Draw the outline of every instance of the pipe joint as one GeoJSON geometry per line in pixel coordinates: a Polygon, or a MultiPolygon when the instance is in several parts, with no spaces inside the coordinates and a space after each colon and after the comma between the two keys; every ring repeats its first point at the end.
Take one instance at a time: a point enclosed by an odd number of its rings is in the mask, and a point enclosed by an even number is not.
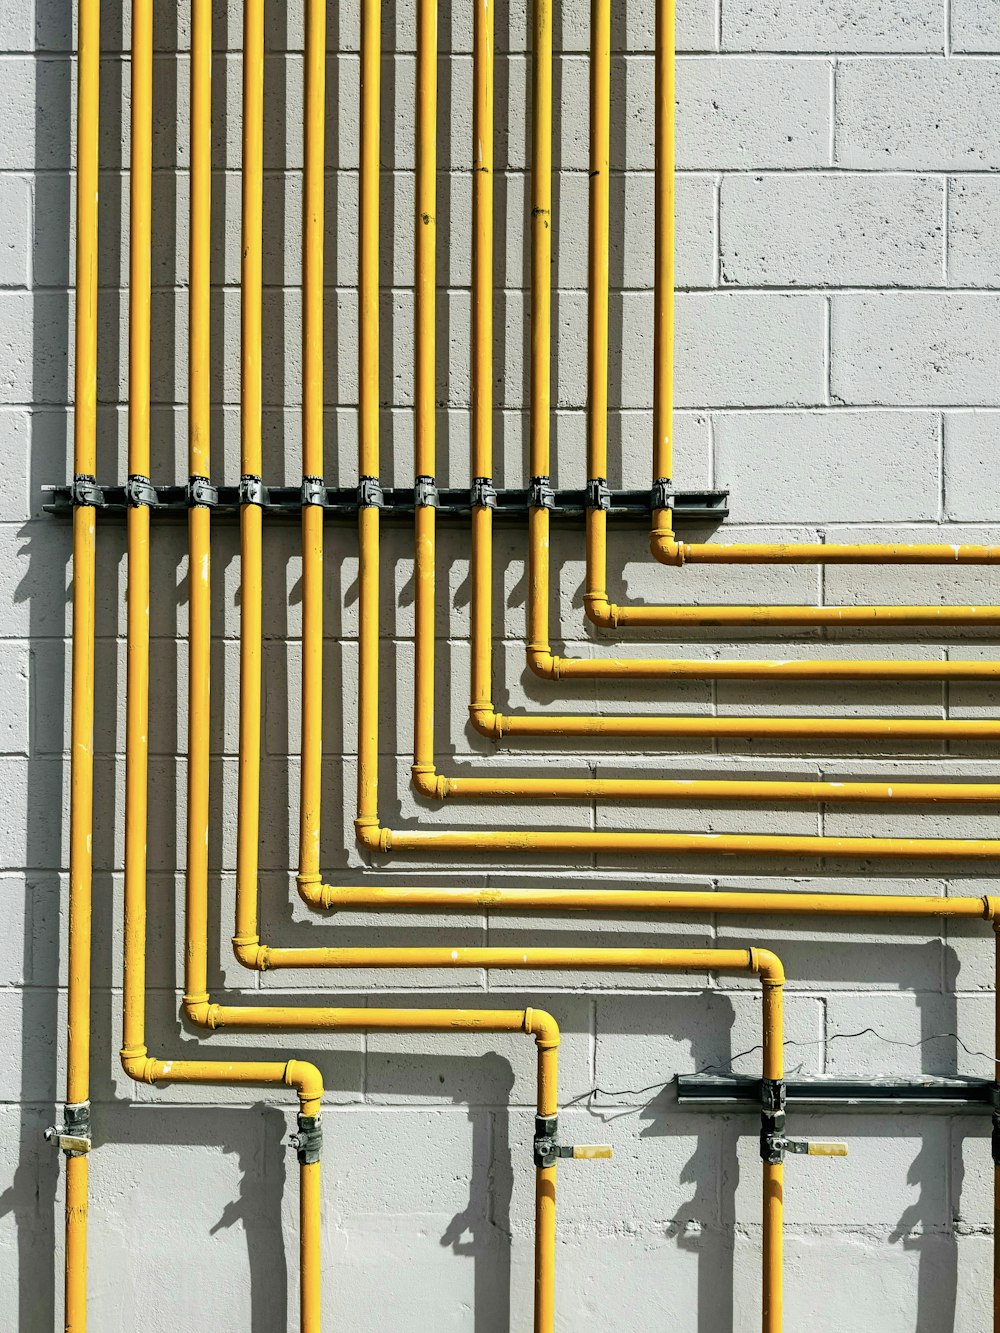
{"type": "Polygon", "coordinates": [[[782,986],[785,981],[785,974],[782,962],[775,953],[766,949],[752,948],[748,950],[750,970],[761,977],[762,983],[766,986],[782,986]]]}
{"type": "Polygon", "coordinates": [[[524,1013],[524,1031],[534,1036],[538,1049],[555,1049],[560,1045],[561,1035],[557,1020],[546,1011],[532,1008],[527,1008],[524,1013]]]}
{"type": "Polygon", "coordinates": [[[269,950],[267,946],[260,943],[259,935],[238,935],[233,937],[233,948],[235,956],[241,964],[249,969],[263,971],[267,970],[269,950]]]}
{"type": "Polygon", "coordinates": [[[441,800],[449,795],[449,784],[446,778],[437,774],[434,763],[414,763],[411,767],[411,785],[418,794],[429,800],[441,800]]]}
{"type": "Polygon", "coordinates": [[[672,529],[654,529],[650,536],[650,550],[655,559],[660,563],[677,567],[682,567],[685,563],[686,547],[676,540],[672,529]]]}
{"type": "Polygon", "coordinates": [[[285,1085],[296,1090],[302,1105],[300,1114],[318,1117],[319,1107],[324,1091],[322,1076],[318,1068],[310,1062],[292,1059],[286,1063],[283,1078],[285,1085]]]}
{"type": "Polygon", "coordinates": [[[185,1016],[191,1023],[200,1028],[214,1030],[220,1026],[221,1006],[210,1001],[210,996],[206,993],[202,995],[184,995],[183,1008],[185,1016]]]}
{"type": "Polygon", "coordinates": [[[490,701],[472,703],[469,708],[470,720],[476,731],[490,739],[499,740],[503,734],[503,715],[497,712],[490,701]]]}
{"type": "Polygon", "coordinates": [[[388,851],[391,845],[391,832],[387,829],[383,829],[377,817],[365,817],[357,817],[354,822],[356,840],[358,844],[372,851],[388,851]]]}
{"type": "Polygon", "coordinates": [[[120,1056],[123,1068],[128,1076],[137,1082],[152,1084],[157,1081],[158,1061],[148,1056],[145,1045],[131,1047],[125,1047],[121,1049],[120,1056]]]}
{"type": "Polygon", "coordinates": [[[540,645],[528,644],[527,649],[527,659],[529,667],[534,674],[544,679],[555,680],[560,678],[559,665],[559,660],[551,651],[548,645],[540,645]]]}
{"type": "Polygon", "coordinates": [[[993,922],[995,931],[1000,925],[1000,896],[984,895],[983,897],[984,919],[993,922]]]}
{"type": "Polygon", "coordinates": [[[614,629],[618,627],[618,608],[609,601],[606,591],[602,590],[591,590],[584,593],[584,607],[586,616],[590,622],[599,628],[614,629]]]}

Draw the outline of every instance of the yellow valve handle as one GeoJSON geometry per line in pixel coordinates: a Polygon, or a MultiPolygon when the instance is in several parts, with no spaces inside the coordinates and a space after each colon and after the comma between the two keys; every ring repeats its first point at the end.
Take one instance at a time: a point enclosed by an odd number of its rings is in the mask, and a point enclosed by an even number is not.
{"type": "Polygon", "coordinates": [[[848,1147],[846,1143],[833,1141],[808,1141],[807,1155],[826,1157],[846,1157],[848,1153],[848,1147]]]}
{"type": "Polygon", "coordinates": [[[610,1159],[613,1155],[613,1150],[611,1144],[594,1144],[590,1145],[573,1145],[572,1158],[581,1160],[610,1159]]]}

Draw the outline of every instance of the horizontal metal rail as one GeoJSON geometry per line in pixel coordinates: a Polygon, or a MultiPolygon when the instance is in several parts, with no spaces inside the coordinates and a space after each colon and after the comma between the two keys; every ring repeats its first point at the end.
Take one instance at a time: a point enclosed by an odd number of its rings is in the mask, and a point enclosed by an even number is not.
{"type": "MultiPolygon", "coordinates": [[[[719,523],[729,516],[727,490],[692,490],[676,492],[674,514],[676,523],[719,523]]],[[[611,490],[609,513],[612,517],[648,519],[651,513],[651,496],[649,490],[611,490]]],[[[304,503],[300,486],[267,486],[263,511],[273,516],[299,518],[304,503]]],[[[584,489],[556,489],[552,493],[552,518],[583,522],[588,508],[587,493],[584,489]]],[[[330,519],[356,520],[359,505],[357,489],[353,488],[326,488],[325,498],[319,506],[330,519]]],[[[526,521],[530,510],[531,491],[524,489],[496,489],[495,518],[526,521]]],[[[415,488],[383,488],[381,508],[386,521],[412,519],[415,507],[415,488]]],[[[436,509],[440,518],[469,518],[472,510],[470,488],[438,488],[436,509]]],[[[188,487],[173,484],[155,487],[156,499],[150,507],[154,514],[185,513],[189,506],[188,487]]],[[[69,518],[74,508],[73,489],[68,486],[42,486],[46,513],[69,518]]],[[[101,497],[91,506],[107,514],[124,514],[129,506],[124,485],[96,486],[101,497]]],[[[218,502],[212,506],[218,514],[238,514],[240,505],[239,486],[218,486],[218,502]]]]}
{"type": "MultiPolygon", "coordinates": [[[[834,1109],[893,1109],[903,1111],[992,1112],[998,1100],[998,1084],[984,1079],[920,1076],[909,1079],[879,1078],[867,1080],[830,1078],[786,1079],[787,1104],[834,1109]]],[[[729,1111],[758,1112],[761,1104],[761,1080],[750,1077],[693,1074],[677,1076],[677,1104],[729,1111]]]]}

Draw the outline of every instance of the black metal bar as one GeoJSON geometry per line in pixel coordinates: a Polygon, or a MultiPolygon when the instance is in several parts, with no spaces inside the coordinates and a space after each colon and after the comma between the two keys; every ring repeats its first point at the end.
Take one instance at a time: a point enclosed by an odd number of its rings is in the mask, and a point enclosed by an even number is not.
{"type": "MultiPolygon", "coordinates": [[[[939,1110],[951,1112],[968,1111],[992,1112],[994,1106],[995,1084],[985,1079],[918,1077],[910,1079],[879,1078],[868,1080],[824,1078],[788,1079],[785,1084],[787,1105],[845,1109],[881,1108],[922,1111],[939,1110]]],[[[730,1111],[758,1112],[761,1106],[762,1080],[745,1077],[701,1075],[678,1075],[677,1080],[678,1104],[730,1111]]]]}
{"type": "MultiPolygon", "coordinates": [[[[675,492],[673,517],[677,523],[717,524],[728,517],[728,490],[693,490],[675,492]]],[[[624,519],[647,520],[651,514],[651,495],[649,490],[611,490],[609,515],[624,519]]],[[[299,518],[303,500],[301,486],[268,486],[264,510],[269,516],[299,518]]],[[[526,489],[497,489],[495,515],[496,519],[523,522],[527,518],[532,492],[526,489]]],[[[586,490],[554,490],[551,512],[552,519],[582,522],[587,510],[586,490]]],[[[412,520],[415,506],[414,488],[384,488],[382,519],[398,522],[412,520]]],[[[153,515],[185,515],[189,506],[188,488],[182,485],[155,486],[156,500],[150,507],[153,515]]],[[[358,490],[354,488],[327,488],[323,508],[328,518],[344,520],[355,519],[358,507],[358,490]]],[[[438,516],[445,519],[468,518],[471,512],[469,488],[438,488],[438,516]]],[[[46,512],[59,516],[70,516],[73,508],[73,494],[70,486],[43,486],[46,512]]],[[[127,508],[125,486],[102,486],[103,502],[95,506],[108,515],[124,514],[127,508]]],[[[219,486],[216,514],[237,514],[240,505],[239,486],[219,486]]]]}

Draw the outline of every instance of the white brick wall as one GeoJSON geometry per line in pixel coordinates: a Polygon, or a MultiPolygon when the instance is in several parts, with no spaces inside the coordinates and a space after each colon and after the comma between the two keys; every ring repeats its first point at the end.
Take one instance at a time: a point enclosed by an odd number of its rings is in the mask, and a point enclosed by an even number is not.
{"type": "MultiPolygon", "coordinates": [[[[1000,27],[994,0],[699,0],[679,20],[677,478],[731,489],[729,540],[997,540],[1000,447],[1000,27]]],[[[0,964],[0,1327],[46,1333],[61,1319],[61,1173],[40,1129],[52,1121],[64,1077],[69,526],[42,514],[40,486],[66,479],[71,439],[75,19],[58,0],[0,6],[0,911],[8,925],[0,964]]],[[[672,1076],[708,1066],[759,1069],[759,994],[741,978],[561,973],[263,973],[254,983],[232,957],[240,559],[235,527],[218,523],[214,543],[212,989],[235,997],[256,989],[292,1002],[548,1006],[564,1030],[561,1081],[566,1139],[613,1141],[613,1162],[560,1172],[560,1329],[661,1330],[669,1308],[683,1326],[746,1333],[758,1325],[759,1169],[754,1118],[680,1113],[672,1076]]],[[[182,969],[187,592],[184,526],[158,524],[153,548],[153,706],[150,726],[150,1042],[160,1049],[217,1054],[295,1048],[318,1060],[328,1081],[324,1278],[329,1326],[499,1333],[529,1325],[531,1044],[523,1040],[348,1035],[265,1045],[257,1037],[184,1031],[176,1019],[182,969]]],[[[207,1327],[280,1329],[297,1302],[295,1184],[285,1098],[135,1087],[119,1071],[125,562],[122,526],[101,524],[99,556],[93,1101],[99,1147],[91,1161],[91,1324],[103,1332],[207,1327]]],[[[786,959],[789,1069],[859,1076],[957,1072],[989,1077],[993,950],[978,925],[929,926],[710,916],[682,921],[472,913],[468,917],[343,913],[325,922],[297,903],[290,874],[298,822],[300,561],[295,525],[268,527],[261,914],[268,937],[285,943],[772,945],[786,959]]],[[[848,1161],[788,1163],[787,1327],[833,1333],[858,1318],[880,1333],[990,1328],[992,1212],[988,1126],[977,1118],[795,1116],[795,1131],[846,1139],[848,1161]]],[[[489,745],[468,728],[468,537],[461,529],[440,535],[438,743],[443,769],[503,773],[998,779],[993,750],[983,744],[598,743],[489,745]]],[[[413,608],[411,543],[404,531],[384,538],[383,801],[387,820],[448,827],[510,826],[997,836],[995,811],[420,803],[409,790],[413,608]]],[[[1000,700],[989,683],[646,682],[628,691],[589,682],[552,685],[526,674],[523,532],[504,528],[496,537],[496,694],[501,708],[622,713],[996,717],[1000,700]]],[[[611,476],[614,485],[644,486],[650,476],[653,0],[616,6],[613,18],[611,476]]],[[[300,262],[303,0],[267,5],[264,436],[268,480],[295,482],[301,441],[300,262]]],[[[988,867],[601,857],[593,864],[382,861],[377,882],[990,893],[988,867]]],[[[153,470],[164,482],[186,475],[189,6],[157,5],[153,470]]],[[[561,486],[581,486],[585,462],[589,5],[571,0],[557,11],[553,459],[561,486]]],[[[499,6],[497,44],[497,479],[521,486],[526,471],[529,83],[528,0],[499,6]]],[[[411,479],[415,6],[385,2],[382,273],[383,480],[411,479]]],[[[442,5],[439,285],[440,481],[466,484],[469,474],[471,7],[442,5]]],[[[330,6],[326,406],[328,480],[349,485],[356,474],[359,0],[330,6]]],[[[653,565],[637,529],[614,527],[610,543],[611,594],[621,600],[740,602],[1000,601],[990,569],[688,568],[653,565]]],[[[637,656],[992,657],[990,636],[706,632],[629,639],[590,633],[582,612],[583,534],[559,527],[552,535],[553,636],[568,654],[637,656]]],[[[128,37],[122,0],[103,5],[99,472],[108,481],[124,472],[127,386],[128,37]]],[[[214,468],[218,480],[238,475],[241,10],[217,0],[213,280],[214,468]]],[[[323,859],[332,877],[371,870],[352,842],[357,673],[357,543],[348,528],[329,527],[323,859]]]]}

